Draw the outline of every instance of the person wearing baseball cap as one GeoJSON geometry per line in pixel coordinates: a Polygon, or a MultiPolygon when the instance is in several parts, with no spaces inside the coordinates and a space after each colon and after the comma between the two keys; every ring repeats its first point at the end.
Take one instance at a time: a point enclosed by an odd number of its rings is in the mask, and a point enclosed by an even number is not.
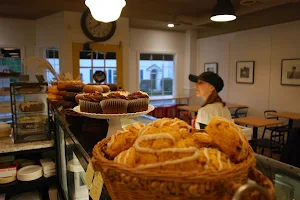
{"type": "Polygon", "coordinates": [[[208,71],[209,72],[204,72],[198,76],[190,74],[189,76],[189,80],[195,83],[196,95],[197,97],[201,97],[204,101],[204,103],[198,111],[197,117],[196,119],[195,128],[199,129],[203,129],[210,122],[212,118],[217,116],[229,119],[231,120],[231,114],[225,103],[218,94],[222,90],[224,86],[224,82],[220,76],[212,72],[208,71]]]}

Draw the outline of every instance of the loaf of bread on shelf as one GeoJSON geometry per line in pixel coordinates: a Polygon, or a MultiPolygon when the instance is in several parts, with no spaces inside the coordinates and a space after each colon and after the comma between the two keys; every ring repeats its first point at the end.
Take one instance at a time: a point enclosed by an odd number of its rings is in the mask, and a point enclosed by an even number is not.
{"type": "Polygon", "coordinates": [[[24,102],[20,103],[19,107],[20,111],[25,112],[34,112],[43,111],[45,108],[45,104],[43,102],[37,101],[26,101],[28,102],[24,102]]]}

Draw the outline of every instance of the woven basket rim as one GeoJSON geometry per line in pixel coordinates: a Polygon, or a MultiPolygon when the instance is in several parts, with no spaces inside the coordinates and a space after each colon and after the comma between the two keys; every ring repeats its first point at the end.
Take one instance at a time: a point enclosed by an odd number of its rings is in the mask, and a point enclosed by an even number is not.
{"type": "Polygon", "coordinates": [[[166,179],[183,178],[190,180],[200,179],[198,178],[204,177],[208,179],[213,179],[216,177],[228,177],[228,174],[237,173],[244,170],[255,166],[256,162],[255,158],[254,153],[250,153],[247,159],[240,163],[236,164],[231,168],[218,171],[211,171],[209,170],[200,172],[198,171],[189,171],[185,172],[175,171],[166,171],[158,169],[153,168],[145,169],[132,168],[128,166],[121,164],[115,162],[104,157],[104,152],[101,151],[102,147],[107,143],[109,138],[105,138],[99,142],[94,146],[93,153],[93,158],[92,158],[95,170],[99,168],[106,167],[127,173],[138,176],[157,177],[166,179]]]}

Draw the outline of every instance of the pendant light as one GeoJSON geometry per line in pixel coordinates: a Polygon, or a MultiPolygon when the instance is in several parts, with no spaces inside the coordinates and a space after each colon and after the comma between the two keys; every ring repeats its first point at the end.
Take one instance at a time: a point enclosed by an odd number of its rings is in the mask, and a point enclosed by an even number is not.
{"type": "Polygon", "coordinates": [[[231,2],[231,0],[217,0],[217,4],[214,6],[211,18],[209,18],[213,21],[218,22],[223,22],[232,21],[236,19],[235,9],[234,8],[231,2]]]}
{"type": "Polygon", "coordinates": [[[91,14],[95,20],[107,23],[109,22],[116,21],[120,16],[121,12],[123,8],[126,4],[126,1],[124,0],[85,0],[85,2],[86,6],[90,9],[91,13],[91,14]]]}

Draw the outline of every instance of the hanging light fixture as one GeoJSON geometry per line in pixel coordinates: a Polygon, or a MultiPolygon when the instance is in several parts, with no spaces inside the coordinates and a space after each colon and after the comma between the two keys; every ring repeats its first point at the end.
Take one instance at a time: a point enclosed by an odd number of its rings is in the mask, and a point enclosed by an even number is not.
{"type": "Polygon", "coordinates": [[[232,21],[236,19],[236,17],[235,10],[231,2],[231,0],[217,0],[217,3],[213,9],[212,15],[210,19],[213,21],[218,22],[223,22],[232,21]]]}
{"type": "Polygon", "coordinates": [[[109,22],[116,21],[120,16],[121,12],[123,8],[126,4],[126,1],[124,0],[85,0],[86,7],[87,6],[90,10],[92,15],[95,20],[107,23],[109,22]]]}

